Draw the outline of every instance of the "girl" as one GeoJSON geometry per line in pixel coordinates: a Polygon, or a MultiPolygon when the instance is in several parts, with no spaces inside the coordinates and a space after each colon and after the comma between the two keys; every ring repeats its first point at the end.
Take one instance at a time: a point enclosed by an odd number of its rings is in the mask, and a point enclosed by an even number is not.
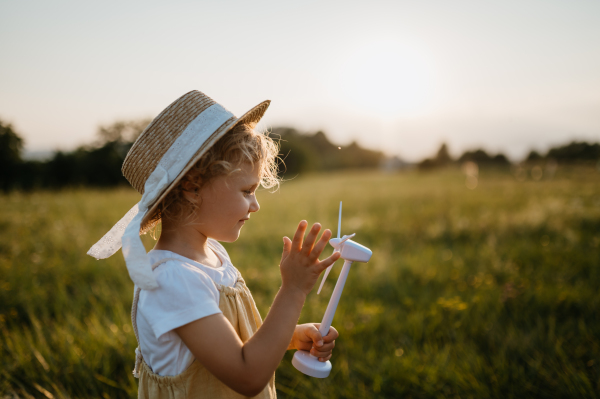
{"type": "Polygon", "coordinates": [[[282,285],[263,324],[248,288],[219,241],[232,242],[238,239],[242,227],[259,208],[255,193],[260,184],[267,188],[278,185],[276,173],[277,146],[271,139],[252,130],[270,104],[267,100],[238,118],[199,91],[192,91],[175,101],[153,120],[133,145],[123,164],[123,174],[143,197],[88,253],[97,258],[106,258],[118,250],[121,242],[128,270],[135,284],[132,320],[139,346],[134,374],[139,377],[139,398],[187,398],[191,397],[234,398],[253,396],[269,398],[275,397],[274,372],[287,349],[309,350],[323,362],[329,359],[338,334],[333,327],[324,338],[318,331],[319,324],[296,325],[303,304],[321,272],[340,257],[337,252],[322,261],[318,260],[332,233],[326,229],[319,239],[320,225],[314,224],[305,238],[308,223],[301,221],[292,239],[283,237],[283,253],[280,265],[282,285]],[[161,235],[154,249],[147,254],[138,236],[155,226],[160,221],[162,225],[161,235]]]}

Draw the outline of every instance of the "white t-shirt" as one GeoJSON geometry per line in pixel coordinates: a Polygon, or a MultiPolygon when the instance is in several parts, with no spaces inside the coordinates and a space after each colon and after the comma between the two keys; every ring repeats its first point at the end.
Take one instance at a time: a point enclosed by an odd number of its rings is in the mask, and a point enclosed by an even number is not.
{"type": "Polygon", "coordinates": [[[214,239],[208,239],[208,245],[221,261],[221,266],[217,268],[204,265],[170,251],[160,250],[151,250],[148,254],[152,264],[164,259],[169,258],[166,262],[157,267],[153,273],[160,288],[151,291],[141,290],[137,310],[137,324],[141,351],[145,361],[155,373],[165,377],[179,374],[187,369],[195,358],[180,338],[173,330],[191,322],[216,313],[222,313],[219,307],[219,292],[214,283],[232,287],[236,284],[239,272],[232,264],[224,247],[214,239]]]}

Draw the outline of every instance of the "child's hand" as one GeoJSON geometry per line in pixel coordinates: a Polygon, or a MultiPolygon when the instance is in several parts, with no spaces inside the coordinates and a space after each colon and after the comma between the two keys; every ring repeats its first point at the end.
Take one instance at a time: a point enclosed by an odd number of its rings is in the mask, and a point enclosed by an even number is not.
{"type": "Polygon", "coordinates": [[[324,362],[330,359],[332,355],[332,351],[335,345],[335,339],[339,337],[339,334],[334,327],[330,327],[328,334],[324,337],[322,337],[319,331],[320,323],[306,323],[308,324],[297,325],[288,349],[295,349],[309,351],[314,356],[318,357],[318,360],[324,362]]]}
{"type": "Polygon", "coordinates": [[[284,246],[280,268],[282,279],[282,288],[297,290],[306,295],[311,291],[319,276],[322,271],[339,259],[340,254],[337,252],[322,261],[318,259],[327,244],[331,234],[330,230],[325,230],[316,244],[315,241],[321,228],[320,224],[315,223],[304,241],[304,236],[307,226],[307,222],[303,220],[299,225],[292,241],[287,237],[283,237],[284,246]]]}

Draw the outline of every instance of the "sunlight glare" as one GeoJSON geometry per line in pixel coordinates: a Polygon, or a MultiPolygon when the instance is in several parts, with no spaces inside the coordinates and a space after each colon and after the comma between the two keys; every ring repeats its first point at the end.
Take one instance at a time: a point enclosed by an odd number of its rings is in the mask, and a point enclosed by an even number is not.
{"type": "Polygon", "coordinates": [[[434,82],[433,63],[420,51],[416,48],[399,42],[386,40],[366,43],[356,48],[352,54],[344,61],[338,75],[340,88],[346,102],[353,106],[357,106],[384,118],[413,117],[428,113],[433,104],[434,82]]]}

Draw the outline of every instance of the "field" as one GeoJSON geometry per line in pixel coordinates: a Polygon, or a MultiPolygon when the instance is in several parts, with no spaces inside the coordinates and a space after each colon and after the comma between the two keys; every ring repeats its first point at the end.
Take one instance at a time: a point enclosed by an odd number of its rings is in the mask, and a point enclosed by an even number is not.
{"type": "MultiPolygon", "coordinates": [[[[283,235],[292,235],[299,220],[318,221],[336,232],[338,201],[344,200],[343,234],[357,233],[355,240],[372,249],[374,255],[368,264],[354,263],[333,324],[341,332],[334,353],[332,375],[323,381],[306,377],[292,368],[290,350],[277,371],[276,382],[280,398],[439,398],[600,397],[600,172],[594,168],[559,168],[553,178],[534,180],[520,172],[519,180],[507,172],[481,170],[476,188],[459,170],[419,173],[351,172],[300,177],[284,183],[278,193],[258,192],[261,210],[244,226],[240,240],[226,246],[236,266],[241,270],[264,317],[280,283],[278,269],[283,235]]],[[[109,191],[79,190],[0,196],[0,397],[81,398],[136,398],[136,381],[131,374],[136,344],[129,319],[133,288],[120,253],[102,262],[84,254],[140,197],[130,188],[109,191]]],[[[338,261],[321,295],[310,294],[299,322],[320,321],[342,264],[338,261]]],[[[144,237],[148,249],[153,243],[152,237],[144,237]]]]}

